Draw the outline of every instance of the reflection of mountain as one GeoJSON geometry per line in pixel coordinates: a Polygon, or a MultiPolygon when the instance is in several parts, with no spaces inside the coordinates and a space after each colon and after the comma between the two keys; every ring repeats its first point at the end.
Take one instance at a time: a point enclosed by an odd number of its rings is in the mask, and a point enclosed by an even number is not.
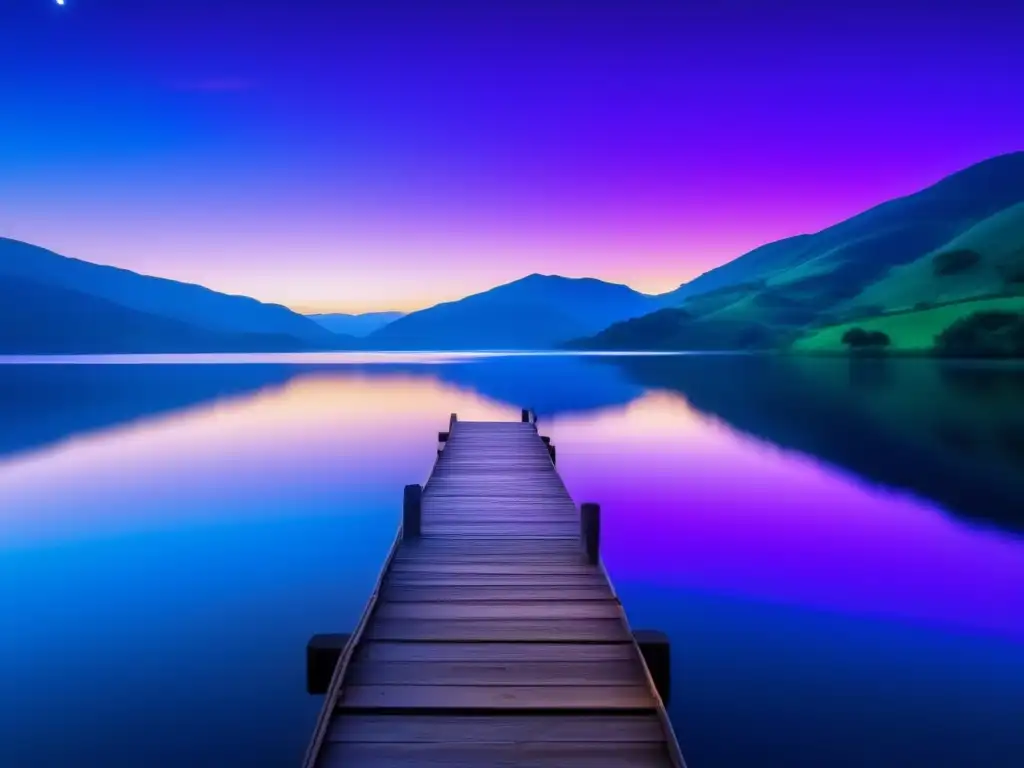
{"type": "Polygon", "coordinates": [[[428,377],[469,390],[516,408],[528,406],[545,415],[591,411],[625,404],[642,395],[642,388],[626,380],[616,368],[595,364],[586,358],[514,356],[510,357],[485,357],[458,363],[391,363],[356,365],[298,364],[152,364],[0,365],[0,457],[36,450],[72,437],[227,398],[252,394],[268,387],[278,387],[309,373],[343,378],[350,375],[428,377]]]}
{"type": "Polygon", "coordinates": [[[800,451],[845,468],[874,482],[922,495],[964,515],[1014,528],[1024,528],[1020,499],[1024,497],[1024,367],[945,365],[929,360],[852,360],[741,356],[607,357],[638,383],[681,393],[693,406],[737,428],[785,448],[800,451]]]}
{"type": "Polygon", "coordinates": [[[278,365],[147,365],[143,364],[111,365],[76,364],[72,365],[2,365],[0,372],[0,456],[40,449],[80,434],[116,427],[142,419],[199,405],[224,398],[252,394],[266,387],[286,383],[294,374],[293,367],[278,365]]]}
{"type": "Polygon", "coordinates": [[[307,316],[323,327],[336,334],[345,335],[358,338],[362,338],[392,322],[404,316],[403,312],[385,311],[356,314],[336,313],[312,314],[307,316]]]}
{"type": "Polygon", "coordinates": [[[587,412],[626,404],[643,395],[643,387],[630,381],[614,368],[597,363],[593,357],[565,356],[513,356],[483,358],[469,363],[439,367],[436,374],[444,381],[472,389],[489,398],[520,407],[532,407],[540,416],[587,412]]]}

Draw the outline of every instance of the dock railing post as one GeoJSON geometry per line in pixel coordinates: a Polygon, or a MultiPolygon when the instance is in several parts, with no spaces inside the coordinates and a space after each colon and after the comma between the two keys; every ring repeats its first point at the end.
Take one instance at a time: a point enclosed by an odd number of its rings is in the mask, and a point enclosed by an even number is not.
{"type": "Polygon", "coordinates": [[[591,565],[597,565],[599,560],[600,540],[600,505],[596,503],[582,503],[581,508],[581,536],[587,561],[591,565]]]}
{"type": "Polygon", "coordinates": [[[418,538],[421,534],[422,488],[419,484],[405,485],[404,493],[402,534],[403,538],[418,538]]]}
{"type": "Polygon", "coordinates": [[[544,444],[546,448],[550,458],[552,464],[556,464],[556,452],[554,444],[552,444],[550,436],[543,435],[539,437],[544,444]]]}

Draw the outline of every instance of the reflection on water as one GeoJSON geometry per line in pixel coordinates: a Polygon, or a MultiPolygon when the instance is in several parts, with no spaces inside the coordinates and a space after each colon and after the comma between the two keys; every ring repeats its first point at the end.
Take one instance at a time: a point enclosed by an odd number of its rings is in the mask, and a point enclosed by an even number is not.
{"type": "Polygon", "coordinates": [[[0,365],[0,641],[0,766],[140,765],[235,765],[296,765],[320,703],[304,694],[303,649],[309,634],[349,629],[362,607],[397,524],[402,485],[424,479],[449,411],[467,418],[515,419],[522,404],[536,407],[559,448],[559,466],[575,499],[600,501],[606,513],[605,558],[634,625],[666,630],[673,640],[673,718],[692,766],[885,766],[1020,766],[1024,761],[1019,715],[1024,709],[1024,527],[1020,514],[1024,389],[1021,369],[978,366],[941,367],[928,361],[848,361],[685,356],[592,358],[508,356],[261,357],[234,364],[208,357],[203,363],[0,365]]]}

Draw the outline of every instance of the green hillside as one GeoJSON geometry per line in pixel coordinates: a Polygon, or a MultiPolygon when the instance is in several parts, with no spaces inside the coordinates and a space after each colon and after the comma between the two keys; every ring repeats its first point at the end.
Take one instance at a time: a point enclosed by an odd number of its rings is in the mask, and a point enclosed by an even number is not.
{"type": "Polygon", "coordinates": [[[927,309],[895,312],[876,316],[853,322],[828,326],[811,331],[796,340],[792,345],[792,351],[818,353],[845,352],[849,348],[842,340],[845,333],[854,328],[885,333],[890,341],[888,350],[893,352],[924,353],[932,351],[935,345],[935,338],[954,323],[978,312],[1015,312],[1024,313],[1024,296],[1015,296],[953,302],[927,309]]]}
{"type": "Polygon", "coordinates": [[[943,245],[909,264],[892,269],[884,278],[868,286],[850,304],[854,307],[883,307],[888,310],[910,308],[923,301],[940,303],[977,296],[1005,293],[1024,293],[1024,201],[1001,211],[975,225],[943,245]]]}
{"type": "Polygon", "coordinates": [[[590,349],[798,349],[843,349],[841,337],[849,328],[894,328],[900,339],[891,339],[890,351],[929,350],[939,324],[960,319],[967,306],[920,314],[936,305],[973,299],[1024,295],[1024,152],[995,157],[959,172],[918,193],[886,203],[815,234],[784,240],[758,249],[700,277],[669,295],[681,301],[676,307],[610,327],[596,336],[575,342],[572,347],[590,349]],[[863,319],[876,318],[870,327],[863,319]]]}

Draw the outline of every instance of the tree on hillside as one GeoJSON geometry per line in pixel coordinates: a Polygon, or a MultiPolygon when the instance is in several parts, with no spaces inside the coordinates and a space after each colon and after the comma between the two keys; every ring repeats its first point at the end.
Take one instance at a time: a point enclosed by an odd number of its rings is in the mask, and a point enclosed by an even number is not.
{"type": "Polygon", "coordinates": [[[932,258],[933,273],[938,276],[946,276],[959,273],[968,270],[980,262],[981,258],[977,252],[967,249],[958,249],[937,254],[932,258]]]}
{"type": "Polygon", "coordinates": [[[948,356],[975,357],[1024,357],[1024,313],[1005,311],[980,311],[957,320],[936,336],[934,349],[937,354],[948,356]]]}
{"type": "Polygon", "coordinates": [[[858,327],[854,327],[845,332],[841,340],[851,351],[866,352],[880,352],[885,350],[891,343],[889,336],[881,331],[868,331],[858,327]]]}

